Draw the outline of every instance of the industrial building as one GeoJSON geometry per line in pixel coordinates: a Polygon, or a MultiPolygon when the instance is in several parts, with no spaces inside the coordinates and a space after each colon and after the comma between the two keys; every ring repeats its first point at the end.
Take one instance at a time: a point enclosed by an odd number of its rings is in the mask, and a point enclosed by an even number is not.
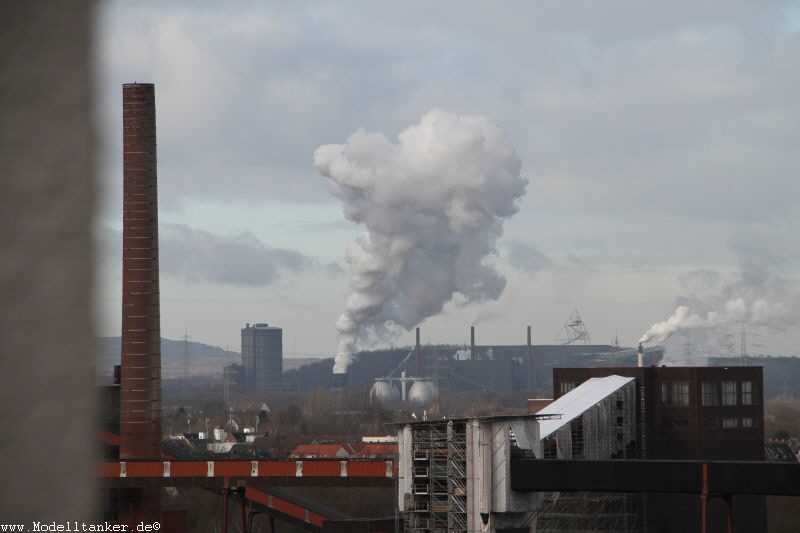
{"type": "MultiPolygon", "coordinates": [[[[558,368],[553,370],[553,397],[557,400],[588,379],[614,375],[634,378],[636,397],[637,457],[642,459],[763,461],[765,457],[763,426],[763,380],[761,367],[650,367],[582,368],[558,368]]],[[[697,498],[679,494],[646,495],[642,519],[645,531],[680,531],[693,528],[700,521],[701,511],[697,498]]],[[[766,531],[766,512],[764,498],[759,496],[738,496],[733,508],[734,532],[766,531]]],[[[722,523],[726,510],[722,502],[714,501],[710,508],[712,522],[722,523]]]]}
{"type": "MultiPolygon", "coordinates": [[[[542,409],[539,414],[550,413],[558,417],[539,421],[542,457],[546,459],[631,459],[636,457],[637,449],[636,414],[636,390],[634,378],[611,375],[606,377],[589,379],[542,409]]],[[[635,532],[642,531],[642,497],[636,494],[620,493],[578,493],[544,493],[542,506],[537,513],[535,532],[540,533],[555,533],[581,531],[614,531],[635,532]]]]}
{"type": "MultiPolygon", "coordinates": [[[[554,371],[554,401],[533,415],[421,420],[399,424],[398,506],[403,513],[406,532],[480,531],[489,533],[534,532],[542,533],[611,531],[646,532],[694,531],[704,515],[720,529],[730,519],[734,531],[764,531],[766,527],[764,496],[750,495],[712,499],[707,506],[694,494],[665,492],[636,494],[629,490],[614,492],[545,492],[512,490],[512,463],[519,458],[603,461],[624,461],[641,459],[764,460],[762,381],[760,368],[668,367],[560,368],[554,371]]],[[[659,479],[650,479],[649,484],[659,486],[659,479]]]]}
{"type": "Polygon", "coordinates": [[[252,325],[248,323],[241,331],[241,345],[243,380],[245,389],[249,391],[270,391],[280,389],[282,385],[282,367],[283,363],[282,340],[282,328],[271,327],[266,323],[257,323],[252,325]]]}
{"type": "Polygon", "coordinates": [[[587,379],[615,375],[635,378],[637,385],[637,402],[643,407],[637,415],[637,425],[640,429],[639,442],[639,457],[645,459],[764,460],[763,413],[763,383],[761,367],[663,367],[561,368],[553,370],[553,398],[558,398],[587,379]]]}

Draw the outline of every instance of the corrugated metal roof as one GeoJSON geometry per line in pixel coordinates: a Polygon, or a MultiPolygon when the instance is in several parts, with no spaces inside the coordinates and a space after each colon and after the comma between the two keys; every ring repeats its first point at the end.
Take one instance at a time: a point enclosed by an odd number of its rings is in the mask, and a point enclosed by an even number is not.
{"type": "Polygon", "coordinates": [[[562,418],[539,420],[540,439],[544,439],[582,414],[593,406],[635,379],[631,377],[624,377],[615,375],[599,378],[591,378],[543,408],[536,414],[561,415],[562,418]]]}

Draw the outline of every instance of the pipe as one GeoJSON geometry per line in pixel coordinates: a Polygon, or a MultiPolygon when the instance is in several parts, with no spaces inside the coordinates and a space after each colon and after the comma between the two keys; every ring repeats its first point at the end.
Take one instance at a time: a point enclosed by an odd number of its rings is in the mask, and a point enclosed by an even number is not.
{"type": "Polygon", "coordinates": [[[702,486],[700,498],[701,502],[701,533],[707,533],[707,514],[708,492],[708,464],[704,463],[702,465],[702,486]]]}
{"type": "Polygon", "coordinates": [[[733,533],[733,509],[732,502],[733,494],[724,494],[724,500],[726,504],[727,518],[727,533],[733,533]]]}

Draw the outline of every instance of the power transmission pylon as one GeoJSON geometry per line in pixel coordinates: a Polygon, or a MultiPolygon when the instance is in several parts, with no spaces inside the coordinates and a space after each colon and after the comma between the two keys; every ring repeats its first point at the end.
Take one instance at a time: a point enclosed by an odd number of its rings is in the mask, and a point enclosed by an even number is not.
{"type": "Polygon", "coordinates": [[[184,395],[188,392],[188,384],[190,376],[190,371],[189,342],[190,336],[188,336],[188,330],[185,329],[185,333],[183,337],[181,337],[183,341],[183,349],[181,365],[181,384],[182,384],[181,388],[184,395]]]}

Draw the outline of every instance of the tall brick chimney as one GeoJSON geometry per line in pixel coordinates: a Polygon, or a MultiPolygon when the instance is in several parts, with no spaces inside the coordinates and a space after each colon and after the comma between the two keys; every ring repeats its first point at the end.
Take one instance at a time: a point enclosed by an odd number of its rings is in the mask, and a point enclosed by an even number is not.
{"type": "Polygon", "coordinates": [[[161,384],[160,319],[156,145],[155,94],[153,84],[134,83],[123,85],[123,250],[120,413],[120,459],[161,458],[161,384]]]}

